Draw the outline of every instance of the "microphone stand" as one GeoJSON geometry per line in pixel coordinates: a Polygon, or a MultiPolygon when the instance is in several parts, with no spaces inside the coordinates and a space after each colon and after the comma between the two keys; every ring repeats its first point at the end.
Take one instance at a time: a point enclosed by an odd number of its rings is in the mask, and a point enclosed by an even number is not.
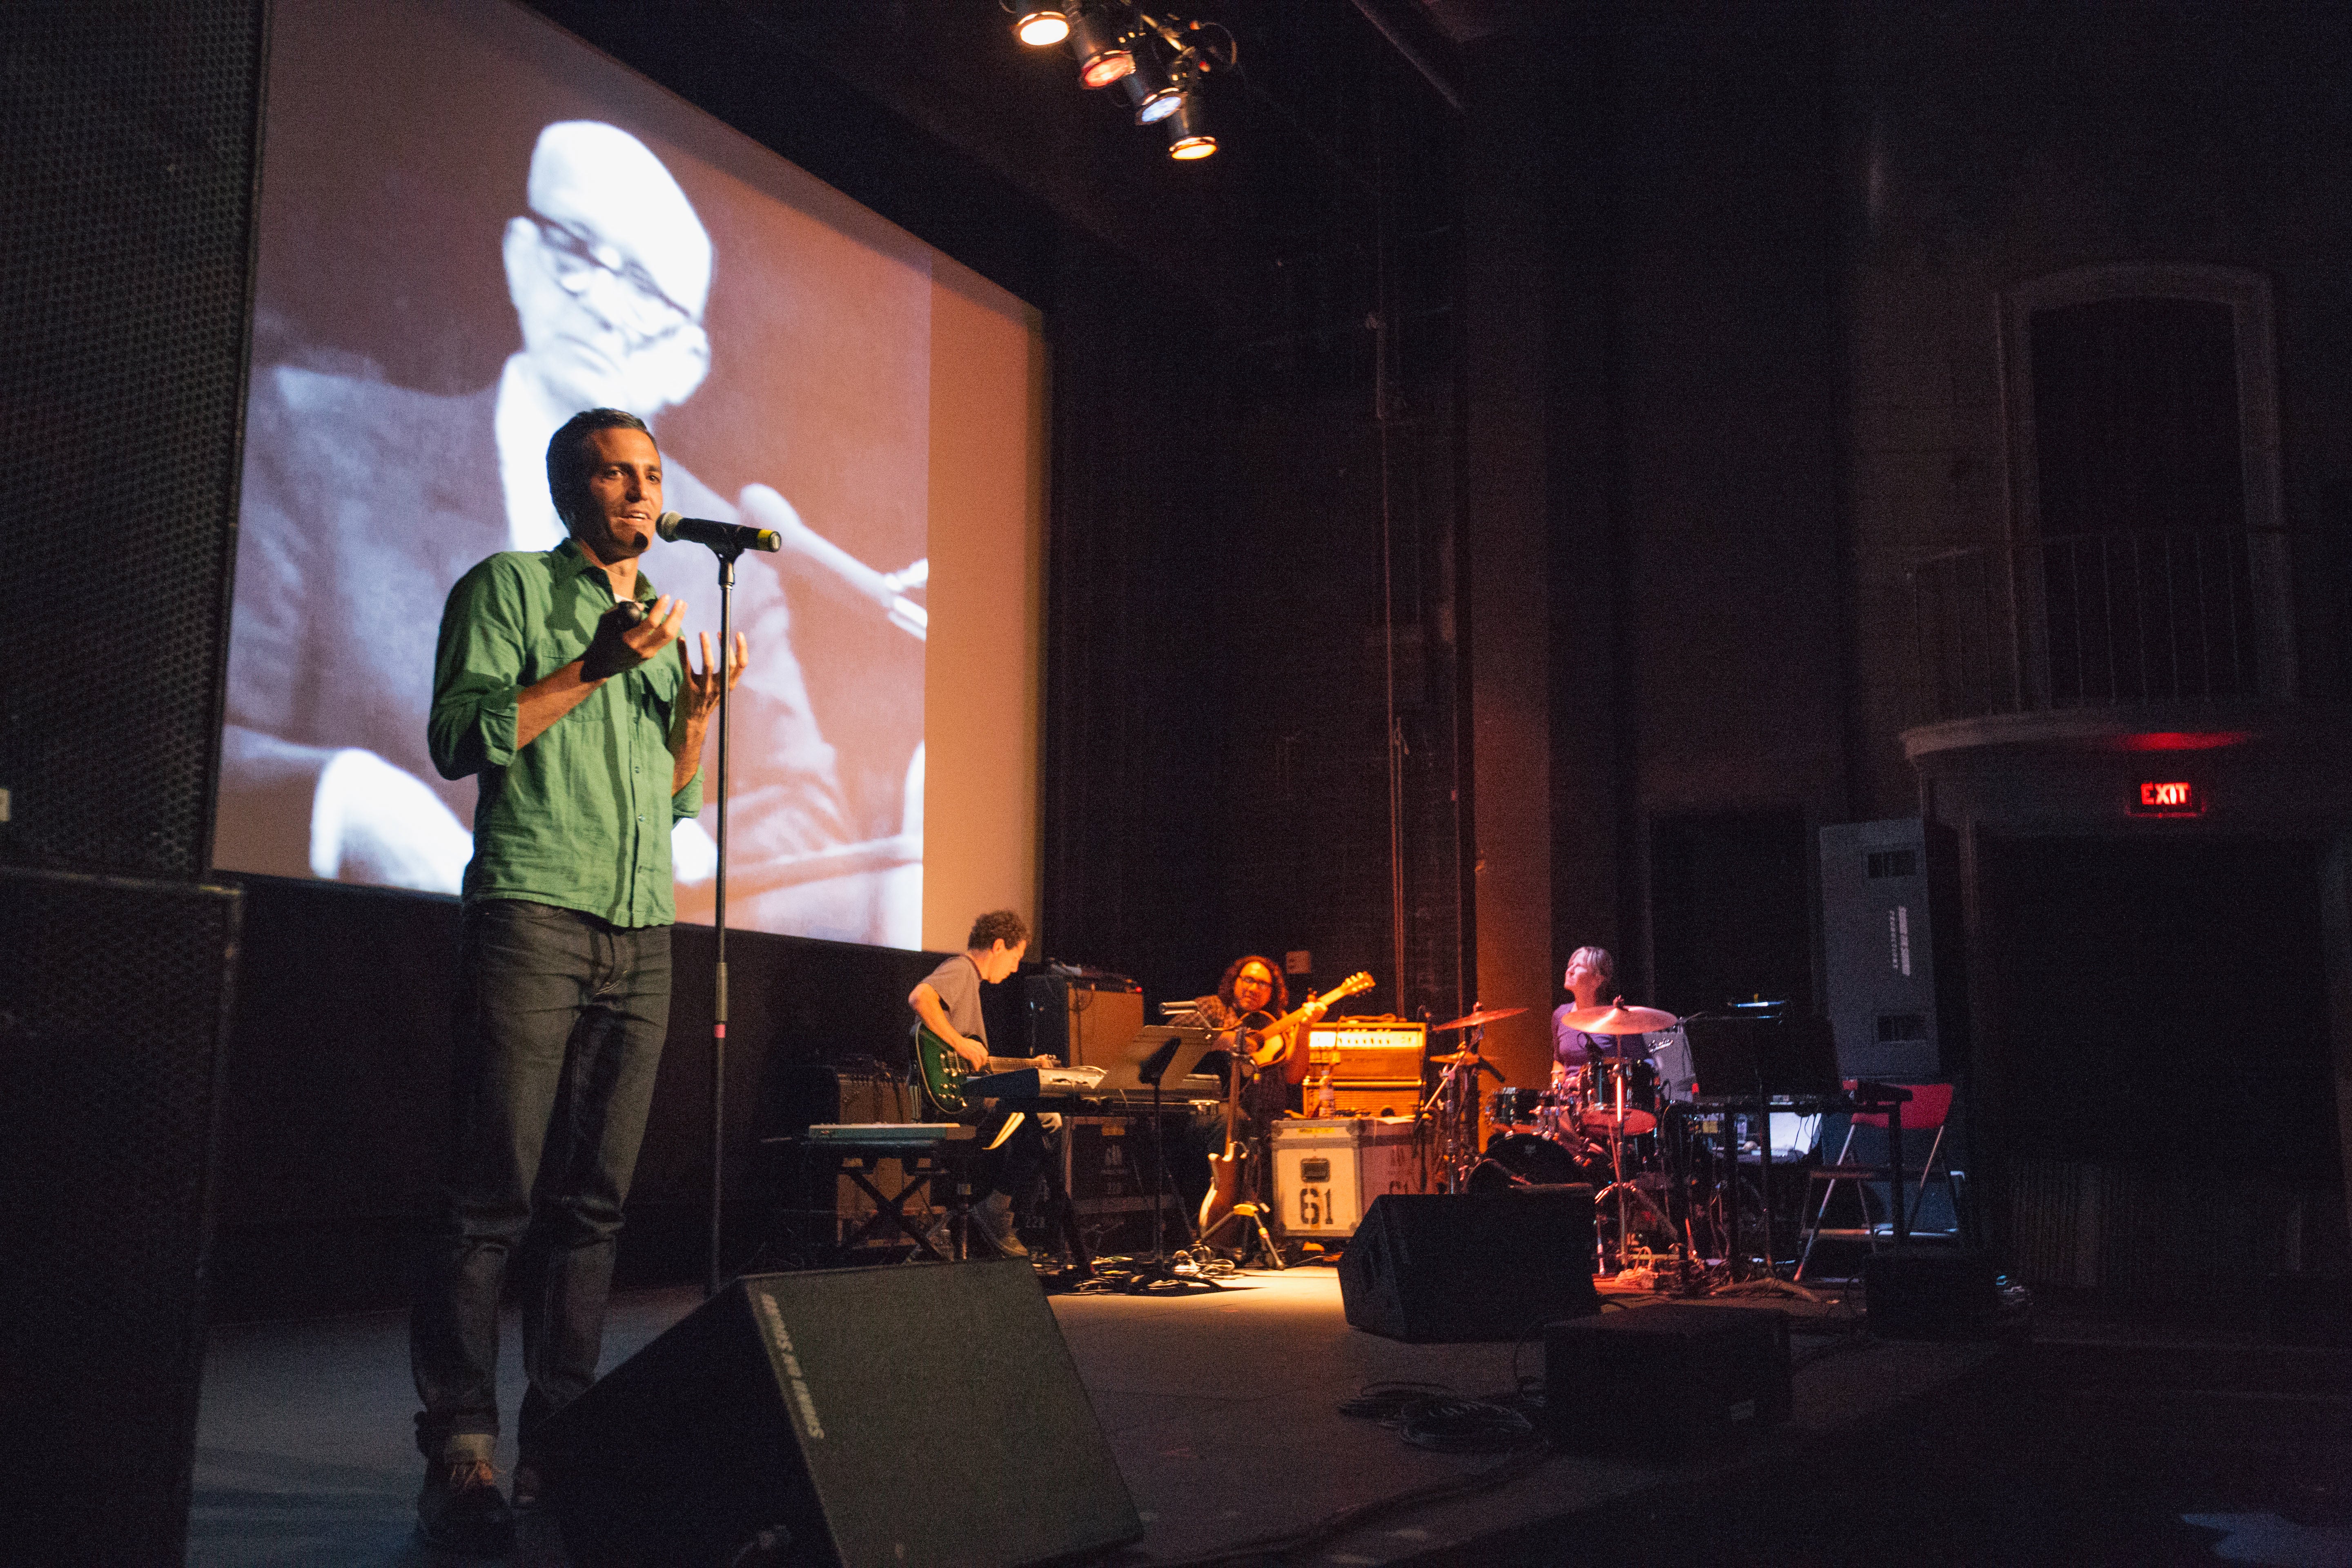
{"type": "Polygon", "coordinates": [[[720,687],[717,773],[717,863],[714,895],[715,962],[710,1095],[711,1135],[708,1298],[717,1295],[725,1283],[721,1267],[721,1235],[723,1194],[724,1100],[726,1036],[729,1017],[726,905],[729,757],[731,681],[728,679],[731,647],[731,605],[740,546],[710,545],[718,558],[718,581],[721,596],[719,643],[717,657],[720,687]]]}

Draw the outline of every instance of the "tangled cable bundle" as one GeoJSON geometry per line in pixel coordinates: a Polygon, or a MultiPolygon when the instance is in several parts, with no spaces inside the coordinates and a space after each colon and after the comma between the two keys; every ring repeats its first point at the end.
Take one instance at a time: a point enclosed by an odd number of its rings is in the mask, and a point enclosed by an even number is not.
{"type": "Polygon", "coordinates": [[[1444,1385],[1410,1382],[1370,1384],[1360,1395],[1338,1406],[1341,1415],[1375,1421],[1398,1430],[1405,1441],[1416,1447],[1448,1452],[1496,1452],[1524,1447],[1538,1440],[1537,1427],[1515,1396],[1488,1399],[1464,1398],[1444,1385]]]}

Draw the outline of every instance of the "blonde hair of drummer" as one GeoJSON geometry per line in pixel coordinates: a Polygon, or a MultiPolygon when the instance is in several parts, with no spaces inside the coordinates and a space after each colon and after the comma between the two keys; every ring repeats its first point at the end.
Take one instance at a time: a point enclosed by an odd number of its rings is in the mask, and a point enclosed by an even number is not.
{"type": "Polygon", "coordinates": [[[1614,960],[1606,950],[1598,946],[1587,945],[1577,949],[1570,956],[1563,977],[1562,986],[1574,997],[1577,1010],[1582,1011],[1601,1005],[1605,989],[1614,982],[1614,960]]]}

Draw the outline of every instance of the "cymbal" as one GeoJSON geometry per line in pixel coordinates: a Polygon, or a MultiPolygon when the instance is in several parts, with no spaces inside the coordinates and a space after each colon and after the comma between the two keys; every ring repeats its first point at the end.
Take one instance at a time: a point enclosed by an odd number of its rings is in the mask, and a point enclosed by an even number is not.
{"type": "Polygon", "coordinates": [[[1478,1052],[1465,1049],[1446,1055],[1431,1057],[1427,1060],[1439,1065],[1447,1066],[1463,1065],[1484,1060],[1478,1052]]]}
{"type": "Polygon", "coordinates": [[[1613,1036],[1655,1032],[1671,1028],[1680,1022],[1675,1016],[1654,1008],[1613,1005],[1572,1012],[1559,1020],[1565,1026],[1584,1033],[1613,1036]]]}
{"type": "Polygon", "coordinates": [[[1450,1022],[1432,1026],[1432,1032],[1442,1032],[1460,1028],[1476,1027],[1496,1021],[1522,1014],[1528,1010],[1523,1006],[1479,1010],[1450,1022]]]}

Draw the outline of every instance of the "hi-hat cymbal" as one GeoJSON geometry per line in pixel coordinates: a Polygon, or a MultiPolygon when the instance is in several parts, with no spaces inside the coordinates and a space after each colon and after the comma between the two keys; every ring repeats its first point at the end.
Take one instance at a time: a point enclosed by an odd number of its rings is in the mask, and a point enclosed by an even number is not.
{"type": "Polygon", "coordinates": [[[1444,1032],[1455,1029],[1480,1026],[1486,1024],[1522,1014],[1528,1010],[1523,1006],[1479,1010],[1450,1022],[1432,1026],[1432,1032],[1444,1032]]]}
{"type": "Polygon", "coordinates": [[[1585,1009],[1570,1013],[1559,1020],[1565,1026],[1583,1033],[1612,1036],[1648,1033],[1673,1028],[1679,1021],[1675,1016],[1654,1008],[1624,1005],[1621,1004],[1585,1009]]]}

